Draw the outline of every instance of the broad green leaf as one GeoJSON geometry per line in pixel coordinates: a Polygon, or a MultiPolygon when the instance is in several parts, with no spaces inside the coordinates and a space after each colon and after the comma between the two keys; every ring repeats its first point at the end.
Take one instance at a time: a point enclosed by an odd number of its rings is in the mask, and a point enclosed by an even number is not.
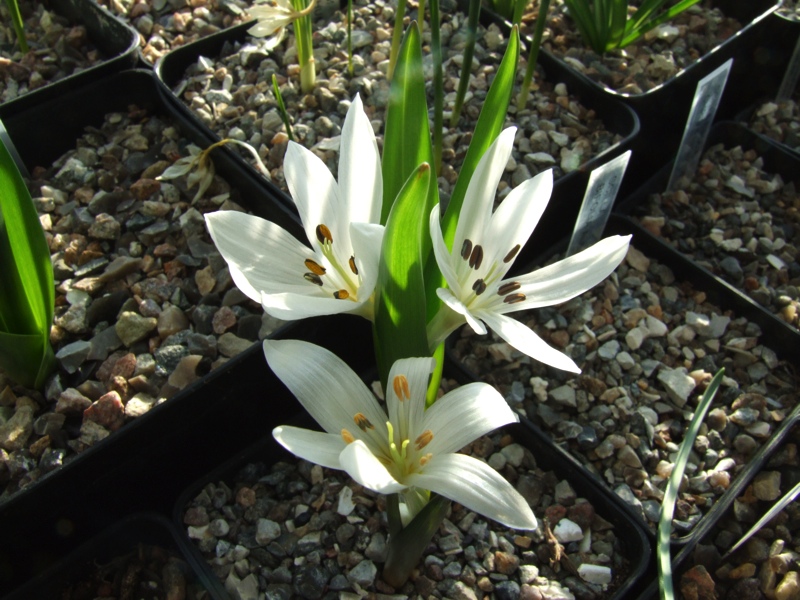
{"type": "Polygon", "coordinates": [[[671,600],[674,595],[672,577],[672,570],[670,548],[670,542],[675,504],[677,500],[678,494],[689,456],[703,420],[712,403],[723,378],[725,371],[723,367],[715,375],[703,394],[681,444],[668,483],[662,502],[661,512],[659,520],[656,552],[659,577],[660,591],[662,600],[671,600]]]}
{"type": "Polygon", "coordinates": [[[422,163],[414,172],[400,191],[387,221],[382,245],[376,294],[375,319],[373,330],[379,374],[384,387],[392,364],[400,358],[430,356],[426,332],[426,301],[423,271],[423,237],[427,235],[427,205],[425,201],[432,183],[431,168],[428,163],[422,163]]]}
{"type": "Polygon", "coordinates": [[[471,141],[463,162],[449,202],[442,220],[443,237],[448,247],[452,247],[459,216],[469,182],[481,158],[502,130],[511,98],[520,48],[518,29],[514,27],[505,53],[488,93],[482,109],[471,141]]]}

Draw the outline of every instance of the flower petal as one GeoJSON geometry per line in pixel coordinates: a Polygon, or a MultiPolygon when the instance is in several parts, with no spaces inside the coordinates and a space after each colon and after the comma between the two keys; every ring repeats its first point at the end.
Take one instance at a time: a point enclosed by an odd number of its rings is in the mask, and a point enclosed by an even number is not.
{"type": "Polygon", "coordinates": [[[376,492],[384,494],[395,493],[405,490],[407,486],[400,483],[395,479],[362,441],[356,440],[345,447],[341,454],[339,459],[343,469],[356,481],[362,485],[376,492]]]}
{"type": "Polygon", "coordinates": [[[359,95],[357,94],[348,110],[342,130],[338,174],[338,183],[341,196],[347,207],[347,222],[380,223],[383,187],[380,156],[373,128],[365,112],[359,95]]]}
{"type": "Polygon", "coordinates": [[[314,296],[303,293],[284,292],[286,293],[265,293],[260,296],[261,305],[267,313],[276,318],[284,320],[297,320],[311,317],[338,314],[355,314],[369,318],[372,314],[372,305],[367,301],[361,302],[314,296]]]}
{"type": "Polygon", "coordinates": [[[421,473],[412,474],[407,479],[408,485],[430,490],[457,502],[474,511],[514,529],[529,530],[537,529],[536,518],[525,500],[511,485],[505,478],[487,464],[469,456],[458,454],[435,455],[421,473]]]}
{"type": "Polygon", "coordinates": [[[580,369],[571,358],[550,346],[528,327],[513,318],[487,311],[481,311],[479,316],[486,324],[490,328],[512,346],[521,352],[539,361],[556,368],[580,374],[580,369]]]}
{"type": "Polygon", "coordinates": [[[329,433],[339,435],[342,429],[347,429],[357,437],[361,432],[354,423],[354,416],[360,412],[373,424],[380,438],[387,439],[386,414],[366,386],[349,366],[327,349],[307,342],[296,340],[265,340],[262,345],[269,366],[322,428],[329,433]]]}
{"type": "Polygon", "coordinates": [[[436,363],[435,358],[414,358],[400,359],[395,362],[390,370],[385,397],[390,420],[395,428],[395,437],[394,441],[399,447],[403,440],[416,437],[423,430],[418,430],[417,426],[422,420],[425,409],[426,395],[429,380],[436,363]],[[398,380],[399,389],[395,389],[395,380],[399,377],[404,377],[407,388],[398,380]],[[404,397],[405,390],[409,392],[408,397],[404,397]],[[396,392],[401,392],[399,397],[396,392]]]}
{"type": "Polygon", "coordinates": [[[219,211],[205,215],[207,227],[216,247],[228,264],[233,280],[242,292],[254,301],[261,302],[262,291],[269,293],[290,291],[313,294],[318,287],[302,278],[305,271],[304,260],[314,255],[312,251],[279,226],[261,218],[236,211],[219,211]]]}
{"type": "Polygon", "coordinates": [[[430,430],[435,435],[424,451],[436,455],[456,452],[479,437],[509,423],[518,422],[518,416],[512,411],[503,397],[490,385],[483,383],[472,383],[458,388],[444,395],[426,410],[418,431],[430,430]]]}
{"type": "Polygon", "coordinates": [[[288,451],[301,458],[325,467],[342,470],[339,457],[346,444],[341,436],[331,433],[325,433],[289,426],[278,426],[273,431],[273,437],[288,451]]]}
{"type": "Polygon", "coordinates": [[[379,268],[380,252],[385,228],[375,223],[351,223],[350,228],[351,241],[360,280],[358,295],[360,300],[366,301],[374,290],[377,280],[379,268]]]}
{"type": "Polygon", "coordinates": [[[437,295],[447,306],[455,312],[464,316],[465,320],[476,333],[483,336],[487,331],[483,323],[475,317],[461,301],[449,290],[445,288],[437,288],[437,295]]]}
{"type": "Polygon", "coordinates": [[[429,219],[429,226],[435,258],[438,266],[449,287],[457,297],[461,295],[461,289],[457,275],[453,267],[452,259],[443,238],[440,222],[440,205],[437,204],[432,210],[429,219]]]}

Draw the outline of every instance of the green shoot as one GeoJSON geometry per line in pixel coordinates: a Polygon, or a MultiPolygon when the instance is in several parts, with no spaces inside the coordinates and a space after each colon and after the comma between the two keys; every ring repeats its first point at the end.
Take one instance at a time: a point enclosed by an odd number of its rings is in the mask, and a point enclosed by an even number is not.
{"type": "Polygon", "coordinates": [[[538,56],[549,6],[551,0],[541,0],[535,28],[534,36],[531,42],[525,75],[517,99],[517,107],[519,111],[526,105],[536,65],[538,60],[538,56]]]}
{"type": "Polygon", "coordinates": [[[276,75],[273,72],[272,79],[273,92],[278,104],[279,111],[288,135],[290,141],[294,141],[292,129],[290,121],[278,84],[276,75]]]}
{"type": "Polygon", "coordinates": [[[23,54],[27,53],[29,49],[25,34],[23,21],[17,0],[6,0],[6,2],[11,18],[14,29],[17,37],[20,50],[23,54]]]}

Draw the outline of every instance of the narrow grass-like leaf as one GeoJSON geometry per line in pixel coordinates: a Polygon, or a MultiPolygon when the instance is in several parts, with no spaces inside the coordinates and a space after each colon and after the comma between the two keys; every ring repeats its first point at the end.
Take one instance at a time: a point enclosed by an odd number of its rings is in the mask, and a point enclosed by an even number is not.
{"type": "Polygon", "coordinates": [[[536,65],[538,61],[538,56],[547,16],[549,8],[550,0],[541,0],[535,26],[534,35],[530,47],[526,70],[517,99],[517,109],[522,110],[526,104],[536,65]]]}
{"type": "Polygon", "coordinates": [[[441,45],[439,0],[430,0],[431,24],[431,51],[433,62],[434,121],[433,125],[434,181],[441,171],[443,135],[443,100],[444,94],[443,85],[443,70],[441,45]]]}
{"type": "Polygon", "coordinates": [[[481,4],[481,0],[469,0],[468,14],[465,45],[463,53],[463,59],[458,88],[450,121],[450,127],[456,127],[462,110],[464,100],[469,83],[472,63],[477,35],[477,27],[480,14],[481,4]]]}
{"type": "Polygon", "coordinates": [[[677,457],[671,473],[662,503],[658,527],[658,536],[656,549],[660,588],[661,600],[671,600],[674,596],[671,562],[670,542],[675,505],[689,456],[703,420],[713,401],[724,375],[724,368],[717,372],[708,386],[698,404],[697,408],[679,448],[677,457]]]}
{"type": "Polygon", "coordinates": [[[723,556],[723,560],[733,553],[746,542],[766,524],[781,512],[787,506],[795,500],[800,493],[800,483],[798,483],[767,511],[735,545],[723,556]]]}
{"type": "Polygon", "coordinates": [[[633,16],[634,25],[626,28],[625,36],[620,40],[617,46],[619,48],[623,48],[637,41],[646,33],[652,29],[670,20],[679,14],[700,1],[701,0],[684,0],[671,7],[666,11],[658,16],[643,22],[636,22],[636,15],[633,16]]]}
{"type": "Polygon", "coordinates": [[[26,38],[24,29],[24,25],[17,0],[6,0],[6,2],[16,34],[20,50],[23,54],[27,53],[29,49],[26,38]]]}
{"type": "Polygon", "coordinates": [[[398,0],[398,5],[395,12],[395,19],[393,27],[393,31],[387,75],[388,80],[393,81],[395,67],[397,62],[403,36],[403,22],[407,5],[407,0],[398,0]]]}
{"type": "Polygon", "coordinates": [[[377,362],[381,381],[385,388],[389,371],[394,362],[401,358],[429,356],[426,329],[426,301],[423,271],[423,242],[428,230],[424,225],[428,216],[426,200],[432,183],[431,168],[428,163],[423,163],[414,171],[398,194],[386,223],[386,227],[382,244],[376,295],[375,318],[373,330],[377,362]]]}
{"type": "Polygon", "coordinates": [[[278,84],[276,75],[273,72],[272,79],[273,92],[278,104],[278,109],[287,132],[289,140],[294,141],[292,129],[290,121],[278,84]]]}
{"type": "Polygon", "coordinates": [[[53,318],[55,294],[52,267],[48,246],[29,192],[10,154],[4,144],[0,143],[0,330],[7,335],[0,339],[2,345],[2,357],[7,357],[11,364],[3,365],[19,383],[38,387],[43,383],[42,365],[52,363],[52,350],[49,343],[49,333],[53,318]],[[36,336],[40,343],[32,342],[26,336],[36,336]],[[17,368],[21,364],[24,370],[17,368]]]}

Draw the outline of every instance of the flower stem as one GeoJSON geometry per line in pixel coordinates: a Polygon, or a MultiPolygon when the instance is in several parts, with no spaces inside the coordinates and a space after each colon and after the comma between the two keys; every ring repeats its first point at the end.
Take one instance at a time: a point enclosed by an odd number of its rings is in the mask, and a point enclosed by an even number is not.
{"type": "Polygon", "coordinates": [[[315,4],[315,0],[306,5],[305,0],[293,0],[293,4],[296,11],[301,14],[294,23],[296,44],[297,44],[298,59],[301,70],[301,89],[303,93],[310,93],[314,90],[316,76],[315,63],[313,55],[312,36],[312,20],[311,13],[315,4]]]}
{"type": "Polygon", "coordinates": [[[541,0],[539,7],[534,34],[531,45],[525,75],[517,99],[517,106],[518,110],[522,110],[527,102],[528,97],[536,64],[538,60],[538,56],[549,6],[551,0],[541,0]]]}
{"type": "Polygon", "coordinates": [[[396,12],[391,47],[387,78],[390,82],[392,79],[398,56],[403,33],[403,22],[407,4],[407,0],[399,0],[396,12]]]}

